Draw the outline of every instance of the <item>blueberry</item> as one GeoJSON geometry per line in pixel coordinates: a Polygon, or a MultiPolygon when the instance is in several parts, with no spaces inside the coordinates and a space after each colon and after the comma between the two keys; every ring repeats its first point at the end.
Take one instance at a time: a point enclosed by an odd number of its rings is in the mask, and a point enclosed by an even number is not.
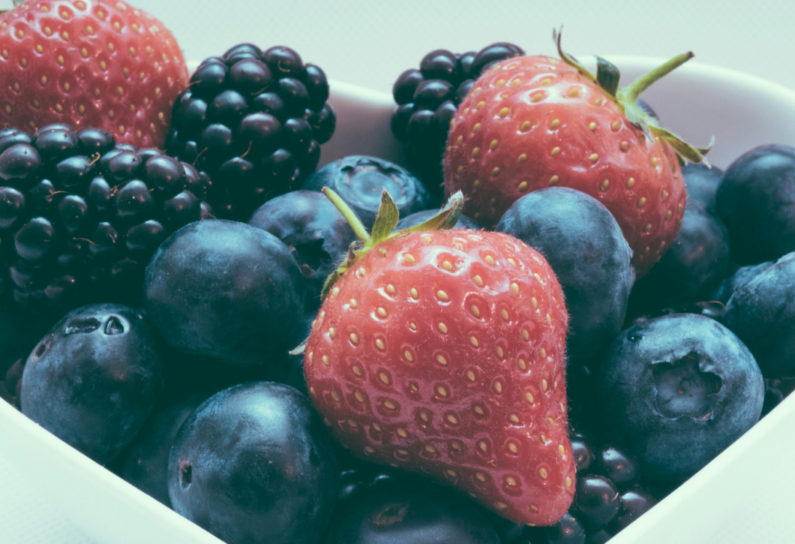
{"type": "Polygon", "coordinates": [[[716,194],[724,175],[723,171],[716,167],[710,167],[702,163],[689,163],[682,168],[687,193],[688,201],[696,200],[702,203],[710,214],[717,214],[717,207],[716,194]]]}
{"type": "Polygon", "coordinates": [[[726,171],[717,192],[717,205],[720,216],[730,232],[733,258],[740,264],[753,264],[776,259],[795,250],[795,152],[795,148],[781,145],[767,145],[753,149],[736,160],[726,171]]]}
{"type": "Polygon", "coordinates": [[[727,305],[725,319],[727,326],[745,342],[755,357],[766,378],[786,378],[795,377],[795,304],[791,296],[795,287],[795,253],[790,253],[764,269],[736,290],[727,305]]]}
{"type": "Polygon", "coordinates": [[[725,279],[709,298],[711,300],[720,302],[725,305],[736,291],[747,283],[758,274],[770,266],[775,263],[771,261],[737,268],[732,275],[725,279]]]}
{"type": "Polygon", "coordinates": [[[306,179],[302,189],[319,191],[324,187],[328,187],[336,191],[345,202],[355,211],[366,227],[371,228],[375,220],[380,204],[382,191],[387,190],[395,201],[402,217],[431,207],[430,197],[422,183],[402,167],[381,159],[365,156],[348,156],[328,164],[306,179]]]}
{"type": "MultiPolygon", "coordinates": [[[[432,218],[439,213],[437,210],[423,210],[425,211],[416,212],[400,219],[396,227],[396,230],[402,230],[414,227],[432,218]]],[[[479,230],[481,228],[473,220],[461,214],[454,228],[459,229],[479,230]]]]}
{"type": "Polygon", "coordinates": [[[728,232],[722,222],[714,215],[708,212],[704,204],[698,200],[689,199],[683,217],[681,229],[676,239],[657,265],[637,284],[633,293],[633,302],[648,308],[658,308],[664,305],[673,306],[706,299],[721,282],[729,265],[730,252],[728,232]]]}
{"type": "Polygon", "coordinates": [[[313,310],[319,307],[321,290],[326,279],[344,259],[351,244],[356,241],[356,237],[347,222],[335,207],[322,193],[315,191],[294,191],[275,198],[262,205],[249,220],[249,224],[267,231],[285,243],[296,259],[306,280],[306,310],[313,310]]]}
{"type": "Polygon", "coordinates": [[[24,414],[69,444],[98,462],[105,463],[113,459],[131,442],[154,408],[163,387],[165,370],[155,333],[139,312],[128,307],[115,304],[98,304],[79,308],[66,316],[41,340],[28,359],[22,379],[21,406],[24,414]]]}
{"type": "Polygon", "coordinates": [[[347,508],[336,514],[323,544],[435,544],[444,543],[467,544],[500,544],[499,537],[484,511],[466,499],[450,491],[427,485],[402,485],[397,484],[380,487],[362,496],[347,508]]]}
{"type": "Polygon", "coordinates": [[[311,407],[309,400],[291,387],[267,382],[254,382],[233,387],[216,394],[196,409],[183,425],[174,442],[169,459],[169,496],[176,511],[227,542],[311,544],[318,541],[329,520],[337,492],[339,472],[322,423],[311,407]]]}
{"type": "Polygon", "coordinates": [[[232,365],[249,366],[272,362],[291,346],[287,345],[299,323],[303,313],[304,285],[297,263],[286,246],[270,233],[245,224],[222,220],[207,220],[188,225],[175,233],[158,249],[147,270],[145,285],[146,304],[150,319],[168,344],[186,352],[220,359],[232,365]]]}
{"type": "Polygon", "coordinates": [[[168,458],[175,437],[183,423],[188,417],[208,396],[203,394],[197,394],[179,402],[168,405],[152,415],[120,458],[118,473],[123,479],[167,506],[171,506],[168,491],[168,458]]]}
{"type": "Polygon", "coordinates": [[[634,272],[630,264],[631,251],[617,223],[610,212],[597,200],[581,192],[566,188],[550,188],[524,195],[508,209],[495,230],[510,234],[541,252],[546,258],[555,272],[564,290],[570,318],[567,352],[572,360],[583,361],[598,354],[620,330],[625,317],[629,295],[634,279],[634,272]]]}
{"type": "Polygon", "coordinates": [[[670,481],[683,480],[698,471],[758,421],[764,398],[764,384],[761,373],[750,351],[734,334],[721,324],[704,316],[689,314],[675,314],[646,321],[629,328],[613,341],[603,365],[603,376],[599,389],[599,398],[607,439],[626,448],[637,457],[643,473],[651,478],[670,481]]]}

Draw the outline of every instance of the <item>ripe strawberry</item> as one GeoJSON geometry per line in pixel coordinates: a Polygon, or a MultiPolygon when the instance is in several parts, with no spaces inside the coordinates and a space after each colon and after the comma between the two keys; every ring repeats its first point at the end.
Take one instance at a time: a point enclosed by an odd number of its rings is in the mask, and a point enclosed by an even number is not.
{"type": "MultiPolygon", "coordinates": [[[[507,234],[457,230],[426,231],[453,226],[464,203],[459,193],[436,219],[391,236],[398,212],[385,191],[380,212],[371,240],[356,219],[351,226],[365,242],[364,249],[350,255],[337,282],[330,289],[305,347],[305,372],[311,398],[335,437],[355,454],[368,460],[422,473],[467,492],[486,507],[519,524],[552,525],[566,512],[574,496],[575,467],[567,435],[567,406],[565,380],[565,345],[568,317],[558,279],[540,254],[507,234]],[[394,223],[383,219],[392,214],[394,223]]],[[[348,219],[353,215],[343,204],[340,209],[348,219]]]]}
{"type": "Polygon", "coordinates": [[[11,126],[33,130],[54,123],[65,123],[77,128],[92,127],[106,129],[120,141],[140,147],[163,147],[170,120],[171,107],[176,97],[188,84],[187,67],[176,40],[158,20],[122,1],[70,0],[30,0],[0,16],[0,127],[11,126]]]}
{"type": "Polygon", "coordinates": [[[448,195],[460,190],[467,196],[464,212],[487,227],[493,227],[514,201],[529,192],[553,185],[565,186],[582,191],[598,199],[613,213],[634,253],[632,261],[639,277],[647,272],[677,237],[686,203],[684,183],[677,155],[695,162],[701,161],[706,150],[694,149],[660,125],[635,104],[639,94],[655,81],[691,58],[691,53],[679,56],[618,92],[619,73],[612,65],[600,58],[598,75],[594,76],[561,50],[558,35],[558,49],[564,62],[545,56],[532,56],[509,59],[484,73],[461,104],[453,121],[444,162],[445,186],[448,195]]]}

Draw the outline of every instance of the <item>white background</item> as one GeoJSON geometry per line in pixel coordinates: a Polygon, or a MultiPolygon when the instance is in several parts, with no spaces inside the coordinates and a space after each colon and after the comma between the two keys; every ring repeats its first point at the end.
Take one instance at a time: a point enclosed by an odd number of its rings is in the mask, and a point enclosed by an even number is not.
{"type": "Polygon", "coordinates": [[[285,45],[296,49],[305,61],[320,65],[330,78],[389,92],[395,78],[406,68],[417,67],[424,54],[438,47],[458,52],[477,50],[494,41],[510,41],[523,47],[529,54],[553,54],[551,30],[564,24],[564,46],[572,54],[672,56],[691,49],[696,55],[694,62],[703,62],[743,71],[795,88],[795,2],[788,0],[516,0],[510,1],[458,0],[133,0],[138,6],[159,17],[176,36],[190,61],[221,54],[230,46],[245,40],[262,46],[285,45]]]}

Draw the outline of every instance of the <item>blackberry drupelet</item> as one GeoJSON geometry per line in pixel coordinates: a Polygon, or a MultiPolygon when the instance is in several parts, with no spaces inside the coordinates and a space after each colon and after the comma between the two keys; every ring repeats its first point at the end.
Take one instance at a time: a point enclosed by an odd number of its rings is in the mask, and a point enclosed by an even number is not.
{"type": "Polygon", "coordinates": [[[0,130],[0,290],[0,294],[11,295],[22,305],[36,308],[73,307],[95,301],[135,304],[140,301],[145,267],[159,245],[172,231],[212,213],[204,198],[211,183],[209,176],[154,149],[139,150],[129,145],[117,143],[111,134],[103,130],[87,128],[77,131],[66,125],[49,125],[34,135],[15,129],[0,130]]]}
{"type": "Polygon", "coordinates": [[[510,43],[494,43],[477,52],[458,54],[442,49],[432,51],[422,59],[419,69],[408,69],[399,76],[393,87],[393,96],[398,106],[392,116],[391,129],[396,139],[405,144],[409,169],[423,181],[433,195],[440,196],[442,192],[442,158],[450,124],[458,105],[473,87],[474,82],[483,71],[492,64],[504,59],[524,55],[524,50],[510,43]]]}
{"type": "Polygon", "coordinates": [[[623,450],[607,444],[600,444],[594,438],[575,432],[570,437],[572,450],[577,468],[577,489],[574,502],[568,513],[556,525],[539,528],[528,528],[520,539],[509,542],[509,544],[584,544],[594,542],[604,542],[621,531],[656,504],[653,492],[644,484],[637,460],[623,450]]]}
{"type": "Polygon", "coordinates": [[[304,64],[298,53],[288,47],[276,46],[264,51],[252,44],[240,44],[227,51],[222,58],[212,57],[205,60],[192,76],[190,86],[175,102],[171,126],[166,145],[169,154],[208,172],[215,182],[208,199],[218,217],[244,221],[266,200],[299,187],[304,178],[315,170],[320,158],[320,145],[330,140],[335,128],[335,113],[327,103],[329,86],[323,69],[311,64],[304,64]]]}

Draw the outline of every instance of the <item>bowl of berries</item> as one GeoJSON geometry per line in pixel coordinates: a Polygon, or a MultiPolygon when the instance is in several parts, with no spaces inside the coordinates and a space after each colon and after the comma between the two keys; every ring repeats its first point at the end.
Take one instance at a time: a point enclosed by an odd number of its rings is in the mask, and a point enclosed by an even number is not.
{"type": "Polygon", "coordinates": [[[795,329],[795,245],[792,200],[795,167],[795,93],[736,72],[691,63],[692,52],[667,59],[572,57],[555,34],[555,55],[536,55],[510,43],[494,43],[474,52],[431,51],[413,68],[398,67],[391,95],[335,81],[288,46],[241,44],[199,63],[186,63],[175,37],[156,19],[124,2],[31,0],[0,16],[0,459],[94,541],[127,542],[518,544],[727,541],[740,497],[761,497],[769,487],[758,476],[779,477],[795,406],[784,400],[795,374],[789,345],[795,329]]]}

